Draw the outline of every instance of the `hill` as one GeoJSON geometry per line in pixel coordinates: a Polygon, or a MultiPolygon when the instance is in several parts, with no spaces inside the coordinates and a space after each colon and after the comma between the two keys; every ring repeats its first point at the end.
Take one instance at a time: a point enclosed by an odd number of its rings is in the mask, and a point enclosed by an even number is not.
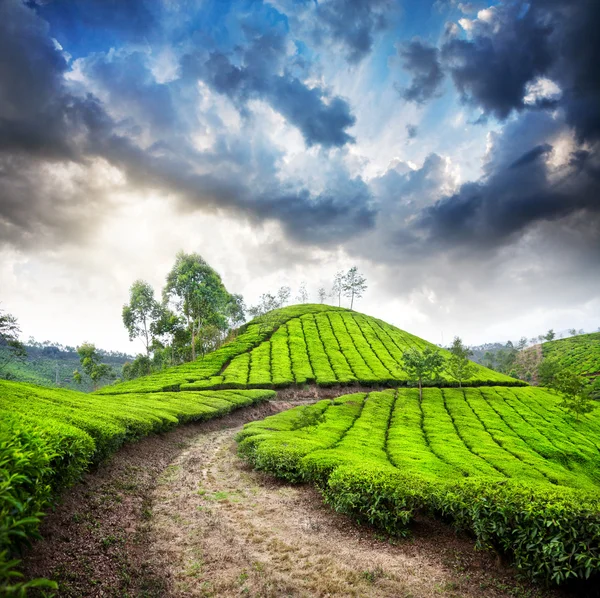
{"type": "MultiPolygon", "coordinates": [[[[421,350],[427,347],[438,349],[435,345],[377,319],[350,310],[324,305],[298,305],[278,309],[243,326],[234,340],[202,359],[135,380],[106,387],[97,392],[104,394],[174,390],[242,388],[277,388],[314,383],[320,386],[350,385],[385,386],[406,385],[408,378],[403,366],[402,352],[414,348],[421,350]]],[[[475,373],[465,384],[472,386],[495,384],[504,385],[523,385],[523,382],[476,364],[475,373]]],[[[455,384],[447,373],[442,373],[441,385],[450,386],[455,384]]],[[[447,357],[449,352],[440,350],[447,357]]]]}
{"type": "MultiPolygon", "coordinates": [[[[92,383],[84,378],[81,384],[76,383],[72,377],[74,369],[81,369],[79,356],[75,348],[47,341],[41,342],[31,340],[25,344],[27,356],[25,361],[19,361],[9,362],[2,371],[2,375],[5,379],[51,387],[59,387],[88,392],[92,391],[92,383]]],[[[132,361],[134,358],[124,353],[98,350],[103,362],[109,364],[113,369],[117,377],[121,376],[123,364],[128,361],[132,361]]]]}
{"type": "Polygon", "coordinates": [[[553,359],[557,360],[561,368],[568,368],[581,375],[589,377],[595,377],[600,375],[600,332],[585,334],[574,336],[564,339],[549,341],[542,344],[542,354],[544,358],[553,359]]]}

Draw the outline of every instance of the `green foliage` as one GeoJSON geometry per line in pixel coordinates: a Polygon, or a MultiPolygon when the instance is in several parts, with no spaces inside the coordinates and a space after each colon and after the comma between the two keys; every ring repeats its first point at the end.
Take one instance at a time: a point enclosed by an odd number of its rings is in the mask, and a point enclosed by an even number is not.
{"type": "Polygon", "coordinates": [[[146,354],[149,355],[152,342],[152,331],[153,325],[161,316],[161,307],[154,297],[154,291],[150,284],[141,280],[136,280],[130,288],[130,298],[129,303],[123,306],[122,313],[122,320],[128,332],[130,341],[136,338],[141,338],[144,344],[146,350],[146,354]]]}
{"type": "Polygon", "coordinates": [[[222,391],[137,394],[102,396],[0,381],[0,594],[17,596],[30,587],[53,587],[40,581],[21,583],[14,568],[20,546],[35,538],[42,512],[51,506],[58,493],[76,482],[91,463],[97,463],[117,450],[125,442],[135,440],[152,433],[165,431],[180,423],[207,420],[272,397],[274,393],[268,390],[222,391]]]}
{"type": "MultiPolygon", "coordinates": [[[[84,343],[76,348],[80,358],[80,362],[83,370],[91,380],[95,391],[101,380],[106,379],[114,378],[114,373],[111,366],[101,362],[101,357],[95,346],[90,343],[84,343]]],[[[82,380],[81,375],[77,370],[73,374],[74,380],[80,384],[82,380]]]]}
{"type": "Polygon", "coordinates": [[[163,294],[166,303],[173,302],[179,312],[183,314],[191,337],[191,359],[196,360],[196,338],[199,332],[209,325],[217,328],[222,331],[227,328],[228,318],[233,317],[237,318],[241,307],[240,298],[230,295],[225,288],[218,273],[198,254],[187,254],[179,252],[173,267],[168,274],[163,294]]]}
{"type": "Polygon", "coordinates": [[[404,366],[408,376],[409,380],[414,381],[418,384],[420,400],[422,398],[422,386],[424,381],[436,381],[439,377],[441,371],[444,365],[444,358],[439,351],[430,347],[426,347],[423,351],[412,349],[406,351],[403,355],[404,366]]]}
{"type": "Polygon", "coordinates": [[[454,337],[453,343],[449,349],[451,355],[447,362],[446,367],[449,375],[459,383],[459,387],[462,387],[462,382],[472,376],[475,372],[475,366],[468,358],[473,354],[471,350],[463,344],[462,340],[458,337],[454,337]]]}
{"type": "Polygon", "coordinates": [[[575,415],[578,422],[581,416],[591,412],[597,406],[593,400],[590,391],[586,387],[586,383],[584,379],[570,370],[562,370],[553,377],[551,387],[559,393],[562,398],[560,406],[575,415]]]}
{"type": "Polygon", "coordinates": [[[440,516],[473,533],[480,548],[492,547],[513,557],[515,565],[534,580],[561,583],[571,578],[585,579],[600,572],[600,502],[598,498],[600,457],[594,440],[600,431],[600,418],[591,419],[576,426],[565,418],[554,394],[535,388],[492,387],[481,389],[425,389],[422,402],[415,388],[350,395],[292,410],[246,425],[237,437],[240,454],[258,468],[292,482],[314,481],[331,507],[397,535],[408,535],[412,521],[420,511],[440,516]]]}
{"type": "Polygon", "coordinates": [[[9,363],[25,359],[27,354],[25,347],[19,339],[20,329],[16,318],[10,314],[0,310],[0,372],[2,372],[9,363]]]}

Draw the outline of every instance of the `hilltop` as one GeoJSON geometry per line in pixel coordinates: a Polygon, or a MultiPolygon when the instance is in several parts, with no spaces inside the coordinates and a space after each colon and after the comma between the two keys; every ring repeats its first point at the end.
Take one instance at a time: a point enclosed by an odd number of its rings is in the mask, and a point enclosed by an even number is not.
{"type": "MultiPolygon", "coordinates": [[[[307,304],[280,308],[260,317],[241,327],[235,339],[201,359],[131,381],[105,387],[99,390],[99,394],[114,394],[176,390],[244,388],[282,388],[313,383],[324,387],[340,385],[395,386],[406,385],[408,378],[403,365],[402,353],[410,349],[438,348],[431,343],[378,319],[348,309],[316,304],[307,304]]],[[[523,385],[523,382],[476,364],[474,375],[465,383],[470,386],[491,385],[523,385]]],[[[437,385],[452,386],[456,384],[447,373],[443,373],[437,385]]],[[[441,353],[446,357],[450,354],[442,349],[441,353]]]]}

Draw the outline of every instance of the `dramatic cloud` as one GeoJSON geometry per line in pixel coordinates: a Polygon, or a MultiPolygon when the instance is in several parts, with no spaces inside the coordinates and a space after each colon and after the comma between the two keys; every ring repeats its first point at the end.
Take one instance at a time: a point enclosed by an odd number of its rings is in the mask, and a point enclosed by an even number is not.
{"type": "Polygon", "coordinates": [[[374,36],[388,26],[389,13],[394,10],[394,3],[389,0],[327,0],[317,3],[316,14],[316,27],[326,27],[332,38],[343,45],[346,49],[348,62],[355,63],[366,57],[371,51],[374,41],[374,36]]]}
{"type": "Polygon", "coordinates": [[[412,75],[412,81],[408,88],[399,90],[404,100],[422,103],[437,95],[444,77],[439,61],[439,52],[437,48],[426,44],[418,40],[413,40],[409,43],[398,47],[398,53],[402,59],[403,68],[412,75]]]}

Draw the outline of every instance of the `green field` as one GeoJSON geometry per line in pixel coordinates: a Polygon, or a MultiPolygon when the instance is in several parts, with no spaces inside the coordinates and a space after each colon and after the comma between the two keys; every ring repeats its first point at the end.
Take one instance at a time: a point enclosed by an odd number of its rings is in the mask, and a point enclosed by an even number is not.
{"type": "Polygon", "coordinates": [[[239,452],[256,467],[291,482],[312,481],[321,489],[327,502],[336,509],[401,536],[406,534],[416,514],[423,511],[449,520],[475,534],[479,546],[493,546],[511,555],[517,567],[535,579],[560,583],[571,577],[585,578],[600,570],[600,416],[578,423],[558,407],[555,395],[537,388],[486,387],[462,389],[426,389],[421,403],[415,389],[401,389],[349,395],[298,408],[248,424],[238,436],[239,452]]]}
{"type": "Polygon", "coordinates": [[[572,370],[578,374],[590,377],[595,377],[600,375],[600,332],[578,335],[573,337],[546,342],[542,344],[542,353],[544,358],[555,359],[559,364],[561,368],[567,368],[572,370]]]}
{"type": "MultiPolygon", "coordinates": [[[[200,360],[132,381],[104,387],[98,392],[103,394],[173,390],[186,390],[236,388],[277,388],[314,383],[320,386],[350,385],[385,386],[407,385],[407,377],[402,361],[402,352],[414,348],[436,347],[430,343],[377,319],[345,309],[322,305],[302,305],[279,309],[243,327],[236,339],[200,360]]],[[[470,386],[491,385],[525,385],[520,381],[477,364],[475,374],[465,383],[470,386]]],[[[437,385],[456,385],[448,375],[442,374],[441,381],[431,383],[437,385]]]]}

